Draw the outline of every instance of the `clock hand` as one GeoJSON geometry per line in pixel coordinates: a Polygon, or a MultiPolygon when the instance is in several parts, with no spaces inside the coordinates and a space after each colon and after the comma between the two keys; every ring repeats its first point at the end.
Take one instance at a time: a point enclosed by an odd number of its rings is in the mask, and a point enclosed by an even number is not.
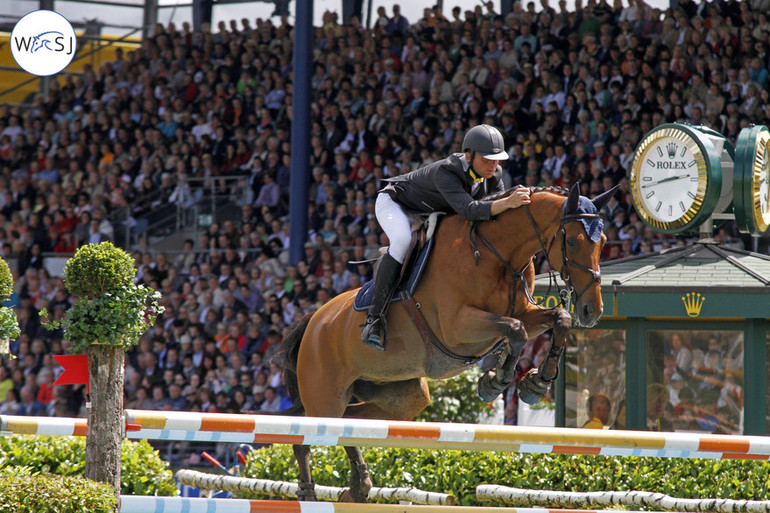
{"type": "Polygon", "coordinates": [[[686,175],[677,175],[665,178],[658,181],[647,184],[642,185],[642,188],[645,188],[653,186],[672,181],[680,179],[689,177],[691,175],[684,174],[686,175]]]}

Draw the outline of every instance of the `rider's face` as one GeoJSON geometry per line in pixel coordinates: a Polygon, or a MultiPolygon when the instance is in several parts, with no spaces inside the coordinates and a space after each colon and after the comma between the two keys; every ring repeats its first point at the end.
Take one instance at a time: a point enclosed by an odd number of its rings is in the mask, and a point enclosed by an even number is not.
{"type": "MultiPolygon", "coordinates": [[[[476,154],[472,163],[471,166],[476,173],[486,179],[491,178],[494,174],[500,161],[486,158],[478,154],[476,154]]],[[[466,158],[470,159],[470,153],[466,153],[466,158]]]]}

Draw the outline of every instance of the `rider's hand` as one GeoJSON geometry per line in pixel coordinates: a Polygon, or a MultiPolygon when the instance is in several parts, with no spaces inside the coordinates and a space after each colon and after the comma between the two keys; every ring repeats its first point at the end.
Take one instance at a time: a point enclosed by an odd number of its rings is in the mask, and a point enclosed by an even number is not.
{"type": "Polygon", "coordinates": [[[530,192],[528,188],[517,188],[508,198],[508,208],[517,208],[523,205],[531,203],[530,196],[530,192]]]}
{"type": "Polygon", "coordinates": [[[519,208],[521,205],[530,204],[530,192],[528,188],[518,188],[512,192],[510,196],[493,201],[491,209],[491,214],[495,216],[508,209],[519,208]]]}

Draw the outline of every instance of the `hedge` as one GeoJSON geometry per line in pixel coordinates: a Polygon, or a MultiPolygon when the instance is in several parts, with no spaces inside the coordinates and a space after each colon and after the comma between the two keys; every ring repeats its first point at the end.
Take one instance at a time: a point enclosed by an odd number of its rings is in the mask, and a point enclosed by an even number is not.
{"type": "Polygon", "coordinates": [[[0,472],[0,513],[111,513],[115,510],[116,500],[112,487],[104,483],[98,483],[82,478],[52,475],[19,475],[6,469],[0,472]]]}
{"type": "MultiPolygon", "coordinates": [[[[0,438],[0,471],[9,468],[14,469],[25,468],[28,475],[43,474],[54,474],[64,476],[79,477],[84,475],[86,437],[42,436],[11,436],[0,438]]],[[[121,449],[121,494],[130,495],[147,495],[176,496],[178,492],[172,473],[168,467],[168,463],[161,460],[158,453],[146,440],[136,441],[124,440],[121,449]]]]}
{"type": "MultiPolygon", "coordinates": [[[[404,449],[367,448],[362,451],[376,486],[413,486],[424,490],[455,494],[460,505],[490,505],[475,500],[475,487],[480,484],[495,484],[541,490],[579,491],[635,490],[658,492],[681,498],[721,498],[766,500],[770,486],[770,462],[749,461],[535,454],[404,449]]],[[[296,482],[299,478],[291,447],[286,444],[264,447],[251,453],[243,476],[296,482]]],[[[349,464],[344,449],[337,447],[314,447],[310,456],[314,481],[319,484],[334,486],[348,486],[349,464]]],[[[253,499],[258,496],[242,495],[253,499]]]]}

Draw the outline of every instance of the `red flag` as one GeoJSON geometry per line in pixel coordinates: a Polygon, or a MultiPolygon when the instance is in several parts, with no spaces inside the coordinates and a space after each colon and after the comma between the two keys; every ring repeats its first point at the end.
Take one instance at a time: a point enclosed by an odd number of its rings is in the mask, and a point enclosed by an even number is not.
{"type": "Polygon", "coordinates": [[[53,358],[65,369],[55,382],[54,385],[79,384],[89,384],[89,378],[88,359],[87,354],[81,354],[77,355],[54,355],[53,358]]]}

